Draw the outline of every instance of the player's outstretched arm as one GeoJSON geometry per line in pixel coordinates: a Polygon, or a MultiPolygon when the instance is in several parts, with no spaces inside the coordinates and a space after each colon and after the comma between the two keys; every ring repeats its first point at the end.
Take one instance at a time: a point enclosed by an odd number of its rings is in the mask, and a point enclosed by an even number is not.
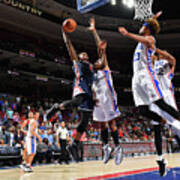
{"type": "Polygon", "coordinates": [[[152,36],[143,36],[128,32],[124,27],[119,27],[118,29],[120,33],[124,36],[128,37],[142,43],[147,45],[148,47],[152,47],[154,43],[155,40],[154,39],[152,36]]]}
{"type": "Polygon", "coordinates": [[[159,18],[162,14],[162,11],[159,11],[159,12],[155,14],[152,18],[155,19],[159,18]]]}
{"type": "Polygon", "coordinates": [[[108,63],[106,54],[107,42],[105,40],[101,40],[100,36],[99,35],[96,30],[95,25],[95,19],[93,18],[91,18],[89,22],[90,23],[90,27],[88,28],[91,32],[92,31],[94,37],[96,42],[97,48],[99,59],[94,65],[94,67],[96,70],[101,69],[104,67],[108,67],[108,63]]]}
{"type": "Polygon", "coordinates": [[[69,57],[70,56],[72,61],[75,61],[73,60],[78,61],[78,56],[74,47],[72,44],[72,43],[69,37],[63,30],[62,28],[62,30],[63,38],[69,53],[69,57]]]}
{"type": "Polygon", "coordinates": [[[90,26],[88,29],[91,31],[92,31],[94,37],[96,42],[97,47],[98,47],[100,42],[101,42],[101,39],[99,35],[96,30],[95,23],[95,19],[93,18],[91,18],[89,22],[90,26]]]}
{"type": "Polygon", "coordinates": [[[172,67],[171,68],[172,72],[174,73],[176,65],[176,61],[175,57],[171,55],[171,54],[164,50],[162,50],[158,48],[156,48],[156,52],[162,56],[163,56],[164,59],[168,60],[172,67]]]}

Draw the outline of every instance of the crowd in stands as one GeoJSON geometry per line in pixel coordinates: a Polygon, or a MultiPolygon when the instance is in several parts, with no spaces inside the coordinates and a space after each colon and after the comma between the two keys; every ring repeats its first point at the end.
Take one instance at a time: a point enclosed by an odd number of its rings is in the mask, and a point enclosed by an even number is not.
{"type": "MultiPolygon", "coordinates": [[[[66,126],[68,130],[71,142],[76,133],[76,127],[78,123],[79,119],[79,114],[72,112],[68,111],[60,112],[56,113],[51,119],[47,119],[46,109],[47,110],[56,102],[52,99],[36,100],[33,98],[26,98],[22,96],[12,96],[2,94],[4,95],[0,95],[0,147],[17,147],[22,148],[24,143],[24,135],[21,131],[21,126],[23,122],[27,119],[28,112],[31,108],[32,112],[34,107],[38,107],[39,109],[40,115],[38,131],[43,141],[42,143],[37,146],[38,157],[38,161],[42,163],[45,158],[47,162],[52,162],[52,151],[58,153],[60,150],[57,144],[56,137],[56,133],[62,122],[65,122],[66,126]]],[[[136,108],[128,108],[120,107],[121,112],[121,116],[117,122],[120,140],[122,142],[141,142],[153,141],[154,135],[152,128],[149,122],[139,115],[136,108]]],[[[87,130],[81,138],[82,142],[91,143],[99,143],[101,142],[99,125],[91,121],[87,130]]],[[[83,150],[82,155],[83,157],[83,150]]]]}
{"type": "Polygon", "coordinates": [[[136,141],[136,142],[141,141],[153,141],[154,137],[154,135],[151,124],[150,123],[148,120],[144,119],[144,117],[140,116],[136,108],[129,108],[127,112],[127,108],[125,111],[121,111],[121,115],[119,123],[119,133],[121,141],[129,142],[136,141]],[[124,123],[121,123],[122,122],[124,123]]]}
{"type": "MultiPolygon", "coordinates": [[[[51,99],[46,99],[39,101],[33,102],[33,99],[29,98],[21,97],[12,97],[4,95],[0,95],[0,121],[1,133],[4,126],[8,130],[7,135],[10,131],[18,133],[18,129],[27,117],[27,113],[31,106],[32,107],[38,106],[40,114],[39,125],[39,132],[42,138],[42,139],[47,138],[50,144],[54,144],[54,140],[53,136],[61,122],[65,121],[70,133],[72,138],[75,131],[75,127],[77,126],[79,115],[77,114],[72,118],[72,112],[66,111],[68,112],[59,112],[54,116],[50,119],[47,119],[46,110],[52,106],[55,100],[51,99]]],[[[131,108],[128,112],[124,111],[121,111],[121,116],[119,120],[118,119],[119,134],[121,141],[129,142],[134,141],[149,141],[153,140],[153,133],[147,120],[145,120],[137,113],[135,108],[131,108]]],[[[86,133],[83,137],[83,141],[87,141],[100,142],[100,130],[98,124],[91,122],[86,133]]],[[[6,137],[5,144],[9,142],[6,137]]],[[[0,137],[1,140],[1,134],[0,137]]]]}

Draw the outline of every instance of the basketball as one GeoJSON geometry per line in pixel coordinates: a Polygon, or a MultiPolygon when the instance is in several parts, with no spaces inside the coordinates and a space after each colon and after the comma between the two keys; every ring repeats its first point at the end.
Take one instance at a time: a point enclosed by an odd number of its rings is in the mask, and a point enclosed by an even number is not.
{"type": "Polygon", "coordinates": [[[76,30],[77,24],[75,20],[73,19],[66,19],[63,23],[63,30],[66,32],[72,33],[73,32],[76,30]]]}

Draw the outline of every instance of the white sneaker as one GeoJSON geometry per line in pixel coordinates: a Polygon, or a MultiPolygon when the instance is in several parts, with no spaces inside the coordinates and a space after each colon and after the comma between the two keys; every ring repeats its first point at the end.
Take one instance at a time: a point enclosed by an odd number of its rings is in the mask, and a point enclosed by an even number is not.
{"type": "Polygon", "coordinates": [[[113,151],[113,150],[108,144],[103,147],[104,153],[104,162],[105,164],[108,163],[109,160],[113,151]]]}
{"type": "Polygon", "coordinates": [[[116,147],[115,150],[115,164],[118,165],[122,162],[123,158],[123,150],[121,146],[120,145],[116,147]]]}
{"type": "Polygon", "coordinates": [[[25,169],[26,165],[25,163],[21,164],[19,166],[23,171],[25,169]]]}
{"type": "Polygon", "coordinates": [[[25,172],[30,172],[28,173],[33,172],[32,168],[28,166],[25,166],[24,171],[25,172]]]}

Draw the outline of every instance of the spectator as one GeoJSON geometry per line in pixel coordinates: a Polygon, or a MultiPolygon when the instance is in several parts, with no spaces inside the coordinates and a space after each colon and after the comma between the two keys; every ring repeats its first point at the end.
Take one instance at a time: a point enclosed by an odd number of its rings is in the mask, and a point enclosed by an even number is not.
{"type": "Polygon", "coordinates": [[[0,140],[1,138],[4,142],[4,144],[8,145],[9,144],[10,136],[9,132],[6,131],[6,127],[4,126],[3,126],[0,133],[0,140]]]}
{"type": "Polygon", "coordinates": [[[6,111],[8,118],[9,119],[13,119],[13,111],[11,107],[9,105],[7,112],[6,111]]]}
{"type": "Polygon", "coordinates": [[[11,146],[15,146],[17,142],[17,134],[15,132],[15,127],[13,126],[8,130],[10,131],[9,138],[9,145],[11,146]]]}
{"type": "Polygon", "coordinates": [[[53,145],[54,143],[54,137],[53,132],[51,128],[48,128],[47,133],[47,137],[50,145],[53,145]]]}
{"type": "Polygon", "coordinates": [[[20,117],[18,112],[15,112],[13,116],[13,123],[15,126],[20,123],[20,117]]]}
{"type": "Polygon", "coordinates": [[[54,125],[54,131],[57,131],[61,126],[59,122],[56,122],[54,125]]]}
{"type": "Polygon", "coordinates": [[[48,138],[47,131],[43,129],[41,129],[40,132],[40,136],[42,139],[43,141],[44,138],[48,138]]]}
{"type": "Polygon", "coordinates": [[[0,111],[3,111],[3,107],[2,109],[4,102],[4,101],[2,97],[0,97],[0,111]]]}
{"type": "Polygon", "coordinates": [[[57,116],[59,120],[59,122],[62,122],[63,121],[63,117],[61,112],[59,111],[57,114],[57,116]]]}
{"type": "Polygon", "coordinates": [[[4,125],[7,121],[7,117],[5,112],[1,111],[0,112],[0,125],[4,125]]]}
{"type": "Polygon", "coordinates": [[[69,135],[69,139],[70,137],[69,141],[71,142],[73,139],[73,132],[71,123],[68,123],[67,127],[69,135]]]}
{"type": "Polygon", "coordinates": [[[25,135],[21,130],[21,125],[18,125],[17,130],[17,134],[16,132],[17,136],[17,141],[16,146],[19,147],[24,147],[24,143],[26,143],[24,141],[25,135]]]}
{"type": "Polygon", "coordinates": [[[44,130],[45,132],[46,128],[45,122],[42,122],[42,123],[39,129],[42,130],[44,130]]]}
{"type": "Polygon", "coordinates": [[[37,153],[38,151],[37,155],[37,159],[39,163],[45,162],[47,153],[48,151],[48,142],[47,144],[48,140],[47,138],[44,138],[42,142],[42,143],[37,145],[37,153]]]}
{"type": "Polygon", "coordinates": [[[13,104],[12,102],[11,108],[13,111],[17,111],[17,103],[15,101],[13,104]]]}
{"type": "Polygon", "coordinates": [[[44,138],[43,143],[45,143],[46,144],[48,148],[46,152],[45,151],[46,156],[45,156],[47,164],[48,163],[50,163],[53,157],[52,156],[52,149],[51,144],[50,144],[48,139],[46,138],[44,138]]]}
{"type": "Polygon", "coordinates": [[[43,118],[43,122],[47,122],[47,116],[46,111],[43,111],[42,114],[43,118]]]}
{"type": "Polygon", "coordinates": [[[4,140],[2,139],[0,139],[0,147],[4,147],[5,145],[4,140]]]}
{"type": "Polygon", "coordinates": [[[99,138],[99,134],[100,134],[98,130],[96,129],[94,129],[94,139],[97,141],[99,138]]]}
{"type": "Polygon", "coordinates": [[[3,104],[3,108],[2,106],[3,110],[3,112],[6,112],[8,108],[9,105],[8,100],[5,100],[3,104]]]}

